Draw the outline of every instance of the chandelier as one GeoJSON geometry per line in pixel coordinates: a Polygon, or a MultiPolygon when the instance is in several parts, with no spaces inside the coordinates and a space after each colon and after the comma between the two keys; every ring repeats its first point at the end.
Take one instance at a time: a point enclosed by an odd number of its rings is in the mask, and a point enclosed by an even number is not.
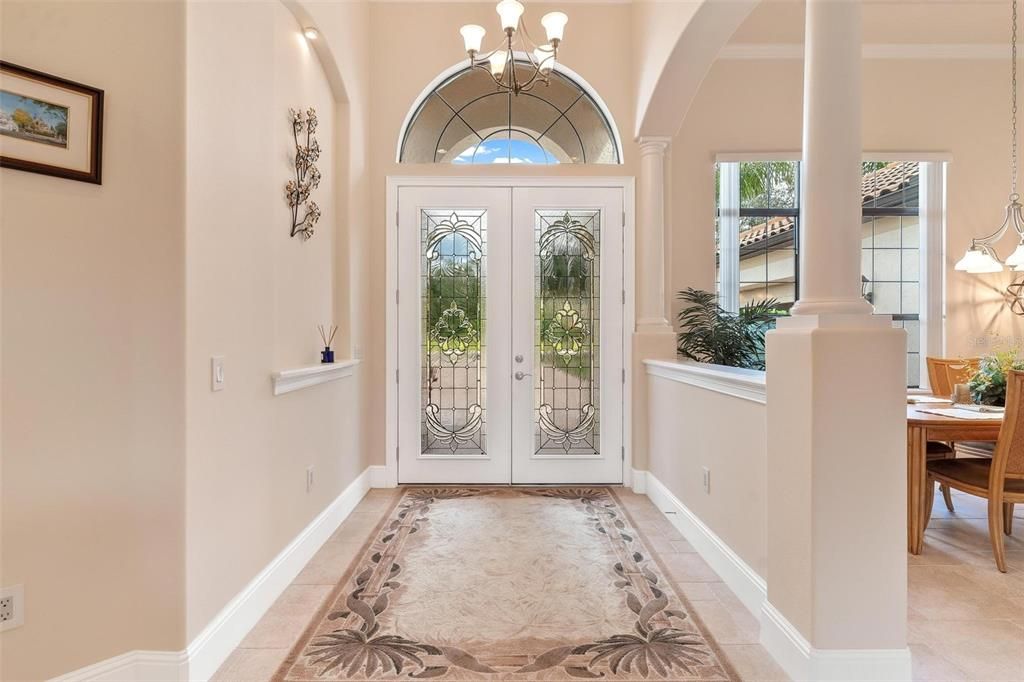
{"type": "Polygon", "coordinates": [[[982,274],[1002,272],[1004,265],[1015,271],[1024,271],[1024,218],[1020,195],[1017,191],[1018,169],[1017,113],[1017,25],[1018,21],[1017,0],[1012,0],[1011,64],[1011,190],[1003,224],[991,235],[973,239],[963,258],[955,264],[954,269],[974,274],[982,274]],[[1014,252],[1003,261],[1000,260],[994,246],[1008,231],[1011,226],[1018,236],[1018,244],[1014,252]]]}
{"type": "Polygon", "coordinates": [[[530,90],[539,83],[548,84],[548,76],[554,67],[568,17],[563,12],[549,12],[540,19],[547,36],[547,44],[537,45],[532,42],[521,19],[525,6],[516,0],[501,0],[496,7],[505,37],[503,43],[487,54],[481,54],[482,41],[486,31],[483,27],[473,24],[462,26],[460,31],[473,68],[478,68],[487,72],[498,87],[515,95],[530,90]],[[524,80],[516,69],[516,52],[525,55],[525,60],[520,56],[519,63],[528,66],[530,73],[524,80]]]}

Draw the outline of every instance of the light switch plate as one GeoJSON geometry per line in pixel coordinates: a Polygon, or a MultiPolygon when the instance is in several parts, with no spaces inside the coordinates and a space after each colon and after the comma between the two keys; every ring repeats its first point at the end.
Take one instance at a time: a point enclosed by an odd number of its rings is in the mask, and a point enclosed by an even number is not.
{"type": "Polygon", "coordinates": [[[211,391],[219,391],[225,389],[225,377],[224,356],[213,356],[211,359],[211,391]]]}

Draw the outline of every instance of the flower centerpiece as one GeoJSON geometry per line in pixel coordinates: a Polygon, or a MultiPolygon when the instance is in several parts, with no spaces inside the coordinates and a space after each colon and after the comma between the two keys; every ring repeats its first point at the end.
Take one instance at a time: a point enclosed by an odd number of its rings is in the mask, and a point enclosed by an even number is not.
{"type": "Polygon", "coordinates": [[[978,371],[968,380],[968,386],[973,402],[980,405],[1001,406],[1005,405],[1007,385],[1007,375],[1014,370],[1024,370],[1024,358],[1020,357],[1018,350],[1014,348],[989,355],[981,358],[978,371]]]}

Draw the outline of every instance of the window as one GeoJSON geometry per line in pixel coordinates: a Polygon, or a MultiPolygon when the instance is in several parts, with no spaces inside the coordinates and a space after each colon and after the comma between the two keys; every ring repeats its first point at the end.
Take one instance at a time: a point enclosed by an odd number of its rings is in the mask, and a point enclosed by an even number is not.
{"type": "Polygon", "coordinates": [[[399,158],[402,163],[507,164],[553,164],[568,163],[621,164],[620,146],[610,118],[597,98],[564,72],[552,71],[549,84],[515,95],[497,90],[489,76],[478,69],[464,68],[444,80],[418,103],[403,134],[399,158]]]}
{"type": "Polygon", "coordinates": [[[725,308],[734,312],[744,305],[767,299],[776,299],[780,311],[788,311],[798,297],[797,237],[799,222],[799,163],[786,161],[719,164],[718,183],[719,206],[717,231],[718,253],[718,291],[725,308]],[[730,262],[723,268],[723,253],[730,262]],[[738,261],[739,268],[732,266],[738,261]]]}
{"type": "MultiPolygon", "coordinates": [[[[862,168],[862,293],[879,314],[892,315],[894,325],[908,332],[907,387],[920,387],[927,374],[922,368],[927,348],[935,348],[934,354],[941,354],[941,233],[944,185],[944,164],[940,162],[894,161],[866,161],[862,168]],[[928,279],[929,262],[934,262],[935,277],[928,279]],[[935,225],[929,234],[926,224],[935,225]]],[[[768,161],[723,161],[716,165],[717,206],[716,219],[717,290],[723,308],[732,311],[755,301],[774,298],[785,315],[799,295],[799,213],[800,163],[795,161],[772,160],[768,161]]]]}

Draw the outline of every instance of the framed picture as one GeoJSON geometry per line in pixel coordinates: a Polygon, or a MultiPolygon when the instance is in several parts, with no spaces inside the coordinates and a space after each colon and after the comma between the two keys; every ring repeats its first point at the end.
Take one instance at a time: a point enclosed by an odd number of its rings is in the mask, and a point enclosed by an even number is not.
{"type": "Polygon", "coordinates": [[[15,169],[92,183],[101,184],[102,131],[104,94],[101,90],[0,60],[0,166],[15,169]]]}

